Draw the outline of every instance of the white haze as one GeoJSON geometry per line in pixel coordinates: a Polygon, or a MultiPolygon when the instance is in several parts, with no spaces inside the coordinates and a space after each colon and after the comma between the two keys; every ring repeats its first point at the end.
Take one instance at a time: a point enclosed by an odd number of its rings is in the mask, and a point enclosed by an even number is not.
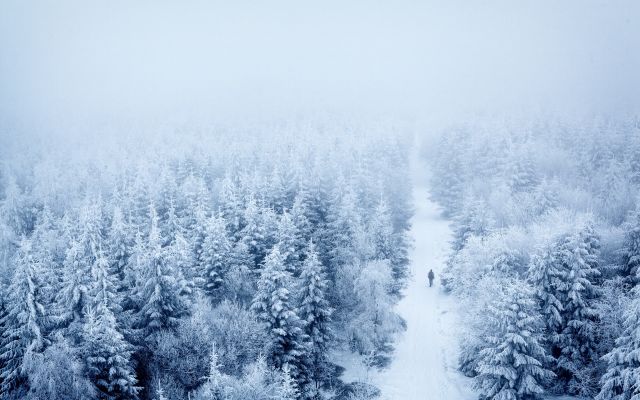
{"type": "Polygon", "coordinates": [[[50,130],[53,121],[62,124],[120,120],[215,119],[261,115],[290,117],[302,113],[365,113],[451,120],[468,113],[550,111],[556,113],[623,110],[636,111],[640,81],[640,3],[632,1],[327,1],[28,1],[4,0],[0,5],[0,118],[14,127],[41,121],[50,130]]]}

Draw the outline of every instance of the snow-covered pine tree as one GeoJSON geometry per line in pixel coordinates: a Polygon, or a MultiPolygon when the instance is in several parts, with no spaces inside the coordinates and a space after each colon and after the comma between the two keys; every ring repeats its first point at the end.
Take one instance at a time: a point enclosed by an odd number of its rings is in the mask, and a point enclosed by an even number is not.
{"type": "Polygon", "coordinates": [[[393,226],[389,209],[385,199],[380,199],[376,207],[368,227],[369,234],[373,243],[374,250],[373,259],[382,260],[393,260],[394,256],[393,230],[393,226]]]}
{"type": "Polygon", "coordinates": [[[181,221],[177,214],[176,201],[174,197],[170,197],[168,200],[167,209],[164,216],[161,220],[161,231],[163,236],[169,239],[169,241],[173,241],[179,235],[183,235],[186,233],[181,221]]]}
{"type": "Polygon", "coordinates": [[[282,368],[282,379],[280,385],[280,389],[278,395],[277,400],[298,400],[301,395],[297,382],[292,378],[291,373],[291,369],[289,365],[285,364],[282,368]]]}
{"type": "Polygon", "coordinates": [[[443,136],[439,147],[449,150],[439,154],[434,160],[434,172],[431,178],[431,194],[434,200],[438,201],[443,207],[443,215],[446,217],[451,217],[457,214],[461,208],[464,192],[464,164],[463,160],[464,154],[462,147],[468,140],[466,132],[462,131],[455,131],[443,136]]]}
{"type": "Polygon", "coordinates": [[[110,267],[107,257],[103,252],[102,249],[98,249],[97,255],[96,259],[91,267],[91,276],[92,280],[88,292],[90,306],[95,307],[100,304],[105,306],[115,313],[119,313],[122,309],[121,304],[121,299],[118,292],[118,286],[117,277],[114,272],[110,267]]]}
{"type": "Polygon", "coordinates": [[[475,378],[475,386],[481,391],[483,399],[518,400],[534,399],[544,392],[544,385],[555,375],[544,367],[550,358],[542,345],[543,337],[543,325],[535,305],[533,291],[521,282],[513,282],[504,286],[504,292],[497,294],[497,298],[488,306],[487,323],[491,325],[493,333],[485,339],[485,347],[479,351],[476,369],[478,374],[475,378]]]}
{"type": "Polygon", "coordinates": [[[567,291],[562,313],[563,319],[563,328],[559,336],[559,345],[561,353],[557,361],[557,369],[556,373],[561,380],[566,382],[568,391],[573,394],[590,395],[594,388],[594,376],[590,376],[589,372],[593,367],[592,363],[600,357],[597,352],[598,346],[598,341],[596,325],[597,313],[594,307],[594,300],[598,295],[598,290],[594,283],[600,275],[598,267],[599,246],[597,236],[591,227],[587,226],[579,232],[565,237],[560,244],[559,251],[560,260],[566,272],[566,283],[567,291]]]}
{"type": "Polygon", "coordinates": [[[326,240],[322,241],[329,258],[329,265],[327,265],[329,275],[332,275],[339,266],[345,265],[356,262],[360,257],[360,249],[356,249],[356,239],[363,229],[362,219],[356,205],[357,200],[354,193],[350,188],[343,186],[345,182],[338,182],[334,190],[333,197],[333,207],[327,218],[328,220],[326,234],[326,240]]]}
{"type": "Polygon", "coordinates": [[[308,216],[310,212],[307,207],[308,207],[306,196],[307,196],[306,192],[297,192],[291,211],[291,217],[301,238],[305,239],[314,238],[314,228],[308,216]]]}
{"type": "Polygon", "coordinates": [[[253,196],[248,203],[243,216],[246,223],[241,233],[241,240],[247,247],[253,258],[253,268],[257,268],[263,261],[267,250],[266,241],[266,236],[265,227],[263,223],[263,217],[259,206],[253,196]]]}
{"type": "Polygon", "coordinates": [[[149,262],[142,274],[139,291],[141,303],[141,307],[138,313],[138,327],[143,329],[147,337],[161,330],[175,326],[179,317],[187,313],[187,300],[184,295],[184,289],[181,285],[182,280],[180,272],[176,270],[174,265],[168,261],[169,257],[166,249],[162,247],[162,240],[158,226],[158,218],[152,205],[151,210],[151,226],[146,251],[148,255],[149,262]]]}
{"type": "MultiPolygon", "coordinates": [[[[536,297],[539,304],[543,322],[546,326],[546,333],[549,338],[549,344],[559,345],[559,334],[564,326],[564,322],[562,314],[564,310],[564,303],[566,300],[566,286],[567,272],[560,263],[556,248],[557,244],[553,243],[542,249],[539,254],[535,255],[532,260],[528,273],[528,277],[534,288],[536,297]]],[[[557,347],[550,352],[556,353],[561,350],[557,347]]]]}
{"type": "Polygon", "coordinates": [[[100,399],[111,400],[136,400],[139,389],[133,366],[131,364],[132,349],[118,330],[115,317],[105,304],[97,304],[96,308],[87,308],[82,333],[83,349],[82,353],[89,377],[96,387],[100,399]]]}
{"type": "Polygon", "coordinates": [[[300,305],[298,309],[298,314],[304,325],[304,331],[309,340],[310,377],[315,384],[315,390],[318,390],[320,384],[325,377],[327,358],[327,352],[332,336],[332,331],[330,326],[332,310],[327,299],[328,284],[323,267],[319,260],[313,242],[309,242],[300,278],[300,305]]]}
{"type": "Polygon", "coordinates": [[[290,295],[292,284],[292,278],[285,268],[284,261],[278,247],[276,245],[265,260],[257,286],[257,291],[253,300],[251,307],[265,327],[270,337],[268,360],[274,367],[281,369],[285,364],[289,364],[292,369],[291,374],[299,384],[305,383],[307,376],[307,359],[308,355],[307,340],[302,328],[303,324],[291,302],[290,295]]]}
{"type": "Polygon", "coordinates": [[[608,364],[606,373],[602,376],[601,383],[602,387],[595,400],[635,400],[640,398],[640,287],[636,287],[632,291],[632,300],[626,307],[624,314],[623,333],[616,341],[615,346],[610,352],[603,357],[608,364]]]}
{"type": "Polygon", "coordinates": [[[220,184],[219,201],[219,208],[221,216],[223,217],[227,224],[227,230],[232,238],[239,239],[240,230],[244,227],[243,203],[242,205],[241,197],[233,180],[230,174],[228,172],[220,184]]]}
{"type": "Polygon", "coordinates": [[[530,192],[535,188],[539,180],[532,160],[526,154],[524,157],[520,157],[516,160],[514,162],[512,167],[509,185],[514,193],[525,192],[530,192]]]}
{"type": "Polygon", "coordinates": [[[290,206],[286,185],[285,184],[283,175],[277,165],[273,170],[270,178],[267,196],[268,199],[267,204],[278,214],[282,214],[286,208],[290,206]]]}
{"type": "Polygon", "coordinates": [[[223,284],[225,275],[229,269],[229,265],[232,259],[232,244],[228,237],[225,225],[225,221],[220,217],[213,216],[209,220],[206,227],[202,256],[204,270],[200,272],[204,275],[204,289],[207,294],[215,299],[220,297],[219,291],[223,284]]]}
{"type": "Polygon", "coordinates": [[[625,236],[623,248],[623,260],[622,271],[628,283],[632,285],[635,285],[640,282],[640,276],[639,272],[640,266],[640,211],[635,211],[629,215],[628,221],[624,224],[625,228],[625,236]]]}
{"type": "Polygon", "coordinates": [[[408,253],[408,242],[402,232],[398,233],[394,232],[393,222],[390,210],[386,201],[382,197],[377,205],[368,227],[368,234],[371,239],[373,247],[373,253],[372,258],[378,260],[389,260],[392,270],[392,275],[394,279],[394,285],[392,289],[394,294],[399,294],[407,277],[408,253]]]}
{"type": "Polygon", "coordinates": [[[0,209],[0,215],[5,225],[10,228],[14,236],[18,238],[30,232],[33,227],[33,218],[30,212],[29,200],[18,184],[14,176],[7,173],[5,184],[3,185],[4,195],[0,209]]]}
{"type": "Polygon", "coordinates": [[[535,211],[537,215],[541,215],[554,209],[557,208],[559,202],[557,190],[558,185],[557,181],[553,180],[550,182],[545,177],[535,189],[534,194],[534,201],[535,211]]]}
{"type": "Polygon", "coordinates": [[[216,400],[222,400],[226,399],[224,392],[224,379],[225,377],[220,370],[221,366],[219,362],[219,358],[216,349],[215,343],[213,343],[209,359],[209,368],[208,375],[205,382],[200,388],[196,396],[197,399],[216,400]]]}
{"type": "Polygon", "coordinates": [[[471,236],[476,236],[483,237],[490,233],[493,224],[493,220],[489,214],[487,205],[481,201],[465,201],[453,224],[454,228],[453,233],[452,248],[455,253],[462,250],[471,236]]]}
{"type": "Polygon", "coordinates": [[[45,310],[46,304],[42,304],[42,289],[40,280],[45,272],[40,267],[38,261],[34,259],[31,253],[31,243],[29,239],[22,238],[15,262],[15,270],[10,284],[7,289],[6,306],[5,314],[0,324],[6,328],[1,334],[0,365],[0,378],[2,382],[0,392],[3,396],[16,389],[27,382],[22,365],[26,353],[42,351],[47,342],[45,335],[46,320],[47,316],[45,310]]]}
{"type": "Polygon", "coordinates": [[[110,266],[111,273],[114,274],[114,278],[117,279],[118,291],[126,290],[125,281],[126,267],[132,254],[133,250],[134,239],[130,228],[126,222],[123,214],[120,208],[116,206],[114,208],[110,227],[107,238],[107,244],[106,248],[110,266]]]}
{"type": "MultiPolygon", "coordinates": [[[[181,190],[184,194],[185,200],[182,208],[179,213],[181,224],[184,229],[185,238],[192,247],[193,257],[197,265],[196,269],[200,271],[204,270],[202,255],[203,250],[202,247],[205,236],[205,229],[210,213],[209,206],[210,200],[210,195],[205,183],[201,177],[190,174],[183,183],[181,190]]],[[[162,238],[166,241],[174,238],[162,238]]]]}
{"type": "Polygon", "coordinates": [[[300,267],[301,253],[305,246],[304,240],[299,235],[297,228],[288,212],[284,211],[281,215],[278,222],[276,237],[286,268],[293,276],[298,276],[300,272],[300,267]]]}
{"type": "Polygon", "coordinates": [[[62,287],[57,299],[57,305],[63,314],[63,318],[69,324],[82,318],[84,309],[88,302],[88,292],[91,285],[92,269],[95,265],[105,241],[103,233],[101,202],[100,198],[91,200],[87,198],[84,205],[80,211],[79,220],[79,230],[75,237],[71,238],[63,265],[62,287]]]}

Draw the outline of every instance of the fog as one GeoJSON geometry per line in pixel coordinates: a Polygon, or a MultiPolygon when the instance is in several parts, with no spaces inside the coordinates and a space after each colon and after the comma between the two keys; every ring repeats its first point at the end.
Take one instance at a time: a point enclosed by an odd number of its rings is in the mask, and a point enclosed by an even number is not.
{"type": "Polygon", "coordinates": [[[27,124],[35,121],[72,123],[99,120],[184,118],[191,119],[305,114],[318,112],[379,114],[452,120],[469,113],[501,113],[515,111],[586,112],[635,111],[640,85],[640,3],[631,1],[376,1],[324,2],[194,1],[3,1],[0,8],[0,114],[5,122],[27,124]]]}

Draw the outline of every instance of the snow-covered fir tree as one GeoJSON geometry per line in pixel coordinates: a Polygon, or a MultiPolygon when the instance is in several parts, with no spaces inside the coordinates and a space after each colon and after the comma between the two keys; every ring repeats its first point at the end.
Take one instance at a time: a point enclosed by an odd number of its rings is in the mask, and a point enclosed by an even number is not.
{"type": "Polygon", "coordinates": [[[454,228],[452,244],[452,250],[457,251],[462,250],[471,236],[477,236],[482,237],[487,235],[491,230],[493,223],[490,214],[488,216],[486,204],[479,201],[473,201],[463,207],[463,209],[454,220],[454,228]]]}
{"type": "Polygon", "coordinates": [[[563,328],[559,335],[558,344],[561,352],[557,362],[557,374],[560,379],[565,381],[570,392],[581,394],[585,394],[594,377],[583,375],[584,369],[599,357],[597,350],[596,322],[597,315],[593,302],[598,295],[598,290],[594,283],[600,275],[597,263],[597,258],[599,250],[598,238],[589,226],[579,232],[565,237],[560,244],[559,251],[560,261],[565,269],[566,273],[564,285],[567,286],[566,298],[563,304],[563,328]]]}
{"type": "Polygon", "coordinates": [[[625,225],[625,237],[622,252],[623,250],[622,272],[628,282],[632,285],[634,285],[640,282],[639,270],[640,266],[640,212],[636,211],[631,213],[625,225]]]}
{"type": "Polygon", "coordinates": [[[299,399],[301,395],[298,385],[291,375],[291,370],[288,364],[285,364],[282,368],[282,378],[281,385],[279,393],[278,400],[295,400],[299,399]]]}
{"type": "Polygon", "coordinates": [[[232,251],[232,244],[227,235],[225,222],[222,218],[213,216],[208,222],[205,233],[205,237],[202,248],[202,258],[204,270],[202,272],[204,275],[204,290],[213,298],[218,298],[220,289],[224,281],[225,276],[230,267],[230,262],[233,258],[231,253],[232,251]]]}
{"type": "Polygon", "coordinates": [[[243,216],[246,224],[241,233],[242,241],[247,247],[250,253],[253,257],[253,267],[256,267],[260,265],[264,259],[267,250],[266,243],[266,236],[267,238],[266,228],[263,222],[264,216],[255,198],[251,198],[248,203],[243,216]]]}
{"type": "Polygon", "coordinates": [[[636,287],[632,290],[632,300],[626,307],[624,314],[623,334],[616,340],[615,347],[603,357],[607,364],[607,369],[601,380],[602,387],[595,400],[632,400],[640,398],[640,288],[636,287]]]}
{"type": "Polygon", "coordinates": [[[42,270],[37,262],[30,253],[32,244],[28,239],[22,239],[16,259],[16,268],[10,284],[6,291],[6,311],[0,323],[4,328],[0,338],[2,347],[0,349],[0,394],[7,396],[11,391],[20,390],[23,385],[28,385],[28,377],[24,374],[23,363],[25,355],[30,352],[39,352],[43,350],[47,340],[45,336],[47,317],[45,307],[50,306],[42,303],[42,288],[40,280],[46,271],[42,270]]]}
{"type": "Polygon", "coordinates": [[[529,278],[535,289],[535,294],[540,307],[540,311],[548,334],[552,343],[558,343],[558,336],[564,324],[563,315],[566,298],[566,283],[567,273],[559,261],[555,243],[547,246],[541,250],[540,254],[535,255],[528,272],[529,278]]]}
{"type": "Polygon", "coordinates": [[[125,285],[125,280],[126,268],[133,251],[134,238],[130,229],[125,220],[122,212],[119,207],[114,207],[110,228],[107,239],[107,254],[109,258],[110,267],[118,282],[119,286],[118,290],[121,291],[127,289],[122,285],[125,285]]]}
{"type": "Polygon", "coordinates": [[[308,340],[303,330],[303,323],[296,312],[291,295],[293,282],[291,274],[286,270],[283,258],[277,245],[269,254],[265,260],[257,286],[257,291],[253,300],[251,307],[265,327],[270,337],[268,360],[275,367],[281,369],[286,363],[290,366],[292,375],[300,384],[305,383],[307,376],[308,340]]]}
{"type": "Polygon", "coordinates": [[[544,387],[548,381],[554,377],[553,373],[545,367],[550,358],[543,345],[543,326],[536,309],[533,291],[518,283],[510,283],[504,286],[504,293],[495,294],[499,296],[488,306],[487,322],[492,328],[493,333],[485,339],[485,346],[479,351],[476,369],[477,375],[474,380],[484,399],[525,400],[538,398],[544,391],[544,387]]]}
{"type": "Polygon", "coordinates": [[[332,340],[331,319],[332,310],[327,299],[328,284],[323,267],[319,260],[314,244],[310,241],[306,253],[306,258],[303,264],[300,279],[300,305],[298,309],[298,313],[304,325],[304,331],[309,339],[309,345],[310,375],[315,384],[317,390],[320,383],[326,376],[327,351],[332,340]]]}
{"type": "Polygon", "coordinates": [[[300,272],[301,253],[305,246],[303,239],[299,235],[297,228],[289,213],[285,211],[280,217],[277,228],[276,238],[287,269],[292,275],[297,276],[300,272]]]}
{"type": "Polygon", "coordinates": [[[135,400],[139,391],[134,369],[131,363],[132,350],[131,346],[117,329],[116,318],[105,304],[99,304],[94,308],[87,308],[86,317],[83,325],[82,336],[83,347],[82,351],[89,377],[96,387],[99,399],[110,400],[135,400]]]}
{"type": "Polygon", "coordinates": [[[167,249],[162,247],[162,240],[158,226],[158,218],[153,207],[151,207],[151,226],[146,250],[149,260],[146,270],[142,272],[140,286],[140,308],[138,314],[138,327],[143,329],[147,337],[161,330],[175,326],[179,317],[187,313],[188,309],[184,288],[181,284],[181,274],[169,260],[167,249]]]}

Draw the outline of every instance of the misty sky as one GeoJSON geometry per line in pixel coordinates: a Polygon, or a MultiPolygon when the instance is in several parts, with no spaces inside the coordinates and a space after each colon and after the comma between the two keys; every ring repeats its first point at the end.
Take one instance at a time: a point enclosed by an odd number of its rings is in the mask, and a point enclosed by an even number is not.
{"type": "Polygon", "coordinates": [[[455,115],[468,110],[499,110],[514,107],[573,108],[636,107],[640,85],[640,2],[634,1],[252,1],[45,1],[1,0],[0,5],[0,111],[5,119],[29,120],[52,116],[65,119],[126,115],[161,115],[198,110],[205,113],[307,110],[372,110],[455,115]]]}

